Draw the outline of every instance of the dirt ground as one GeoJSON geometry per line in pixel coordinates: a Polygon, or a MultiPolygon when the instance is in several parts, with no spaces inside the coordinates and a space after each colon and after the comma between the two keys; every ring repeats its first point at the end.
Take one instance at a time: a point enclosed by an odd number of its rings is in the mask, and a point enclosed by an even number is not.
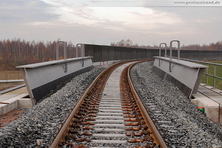
{"type": "Polygon", "coordinates": [[[12,121],[13,121],[19,118],[19,117],[24,111],[25,110],[18,109],[17,110],[13,110],[3,115],[0,115],[0,128],[1,128],[5,125],[6,125],[12,121]]]}
{"type": "MultiPolygon", "coordinates": [[[[24,110],[18,109],[17,110],[13,110],[3,115],[0,115],[0,128],[1,128],[5,125],[9,123],[14,120],[18,119],[20,115],[24,112],[24,110]]],[[[0,83],[0,91],[13,87],[23,84],[25,82],[20,82],[16,83],[0,83]]]]}

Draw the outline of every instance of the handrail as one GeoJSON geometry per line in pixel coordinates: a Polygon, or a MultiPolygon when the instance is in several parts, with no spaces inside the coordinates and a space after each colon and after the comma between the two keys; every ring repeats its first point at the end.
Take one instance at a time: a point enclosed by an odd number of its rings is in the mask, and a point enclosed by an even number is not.
{"type": "Polygon", "coordinates": [[[68,59],[67,58],[67,42],[63,41],[57,41],[56,48],[56,60],[59,60],[59,46],[61,43],[64,47],[64,60],[68,59]]]}
{"type": "MultiPolygon", "coordinates": [[[[170,43],[170,61],[172,61],[172,44],[173,42],[177,42],[178,44],[178,60],[180,60],[180,41],[178,40],[172,40],[170,43]]],[[[169,71],[172,72],[171,62],[169,62],[169,71]]]]}
{"type": "Polygon", "coordinates": [[[216,79],[218,79],[222,80],[222,77],[217,76],[216,73],[216,69],[217,67],[215,66],[222,66],[222,64],[217,63],[205,62],[191,59],[187,59],[183,58],[183,60],[194,62],[204,64],[213,65],[214,66],[213,69],[214,67],[213,74],[209,74],[208,68],[206,69],[206,73],[203,74],[206,75],[206,84],[209,85],[208,80],[208,76],[213,77],[214,81],[213,82],[213,86],[212,87],[216,88],[216,79]]]}
{"type": "Polygon", "coordinates": [[[196,62],[206,64],[220,66],[222,66],[222,64],[209,62],[205,62],[197,60],[189,59],[187,59],[183,58],[183,60],[196,62]]]}
{"type": "MultiPolygon", "coordinates": [[[[159,55],[161,58],[161,49],[162,49],[161,45],[165,45],[165,55],[164,55],[166,58],[167,48],[167,44],[165,43],[160,43],[159,48],[159,55]]],[[[159,67],[160,65],[160,58],[159,60],[159,67]]]]}
{"type": "Polygon", "coordinates": [[[177,42],[178,44],[178,60],[180,60],[180,41],[178,40],[172,40],[170,43],[170,60],[172,60],[172,44],[173,42],[177,42]]]}
{"type": "Polygon", "coordinates": [[[161,49],[162,49],[161,45],[165,45],[165,55],[164,55],[166,58],[167,50],[167,44],[165,43],[160,43],[159,48],[159,56],[161,56],[161,49]]]}

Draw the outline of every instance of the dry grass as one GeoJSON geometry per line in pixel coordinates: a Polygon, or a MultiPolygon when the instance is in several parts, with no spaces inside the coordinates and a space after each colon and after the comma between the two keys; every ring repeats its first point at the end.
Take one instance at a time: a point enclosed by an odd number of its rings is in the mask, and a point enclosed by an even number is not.
{"type": "MultiPolygon", "coordinates": [[[[22,74],[20,70],[16,70],[18,71],[0,71],[0,80],[10,80],[23,79],[22,74]]],[[[0,83],[0,91],[16,86],[23,84],[25,82],[19,82],[15,83],[0,83]]]]}
{"type": "Polygon", "coordinates": [[[0,71],[0,80],[10,80],[19,79],[23,79],[22,74],[20,70],[16,71],[0,71]]]}

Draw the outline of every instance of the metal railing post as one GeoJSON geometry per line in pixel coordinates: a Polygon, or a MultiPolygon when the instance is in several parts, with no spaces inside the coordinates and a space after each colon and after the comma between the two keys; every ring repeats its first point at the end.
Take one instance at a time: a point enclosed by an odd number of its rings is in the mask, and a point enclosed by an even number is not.
{"type": "Polygon", "coordinates": [[[180,41],[178,40],[172,40],[170,43],[170,56],[169,69],[170,73],[172,71],[171,67],[172,53],[172,44],[173,42],[177,42],[178,44],[178,60],[180,60],[180,41]]]}
{"type": "Polygon", "coordinates": [[[76,57],[78,57],[79,44],[77,44],[76,49],[76,57]]]}
{"type": "MultiPolygon", "coordinates": [[[[165,45],[165,55],[164,55],[166,58],[166,54],[167,44],[165,43],[160,43],[159,48],[159,55],[161,58],[161,49],[162,49],[161,45],[165,45]]],[[[159,67],[160,65],[160,58],[159,60],[159,67]]]]}
{"type": "Polygon", "coordinates": [[[79,43],[76,45],[76,57],[79,57],[78,53],[79,55],[79,50],[80,48],[79,47],[83,45],[79,43]]]}
{"type": "Polygon", "coordinates": [[[76,46],[76,57],[79,57],[79,48],[80,50],[80,56],[83,57],[85,56],[85,45],[80,43],[79,42],[76,46]]]}
{"type": "Polygon", "coordinates": [[[178,41],[178,60],[180,60],[180,41],[178,41]]]}
{"type": "Polygon", "coordinates": [[[206,74],[207,72],[206,77],[206,83],[208,86],[208,73],[209,75],[208,70],[208,66],[206,69],[206,74]]]}
{"type": "Polygon", "coordinates": [[[167,44],[165,43],[160,43],[159,48],[159,56],[161,56],[161,49],[162,49],[161,45],[165,45],[165,56],[166,58],[166,54],[167,44]]]}
{"type": "Polygon", "coordinates": [[[180,60],[180,41],[178,40],[172,40],[170,43],[170,60],[172,60],[172,44],[173,42],[177,42],[178,44],[178,53],[177,57],[178,55],[178,60],[180,60]]]}
{"type": "Polygon", "coordinates": [[[81,44],[81,57],[84,57],[85,55],[85,45],[83,44],[81,44]]]}
{"type": "Polygon", "coordinates": [[[213,80],[214,80],[213,86],[215,89],[216,85],[216,76],[215,78],[216,74],[216,65],[214,65],[214,76],[213,80]]]}
{"type": "Polygon", "coordinates": [[[66,61],[67,57],[67,42],[63,41],[57,41],[56,46],[56,60],[59,60],[59,45],[62,44],[64,48],[64,58],[66,61]]]}
{"type": "Polygon", "coordinates": [[[218,120],[219,125],[220,123],[220,106],[221,104],[219,102],[219,107],[218,120]]]}
{"type": "Polygon", "coordinates": [[[170,60],[172,60],[172,40],[170,43],[170,60]]]}

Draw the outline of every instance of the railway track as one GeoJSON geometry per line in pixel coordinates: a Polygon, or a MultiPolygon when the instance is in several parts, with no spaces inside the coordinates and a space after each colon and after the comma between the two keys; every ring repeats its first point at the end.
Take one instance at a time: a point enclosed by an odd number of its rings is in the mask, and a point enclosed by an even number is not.
{"type": "Polygon", "coordinates": [[[142,148],[167,147],[165,143],[149,117],[132,84],[129,73],[133,64],[129,63],[119,63],[112,66],[99,75],[90,86],[73,110],[52,144],[51,147],[81,148],[94,147],[133,147],[142,148]]]}

